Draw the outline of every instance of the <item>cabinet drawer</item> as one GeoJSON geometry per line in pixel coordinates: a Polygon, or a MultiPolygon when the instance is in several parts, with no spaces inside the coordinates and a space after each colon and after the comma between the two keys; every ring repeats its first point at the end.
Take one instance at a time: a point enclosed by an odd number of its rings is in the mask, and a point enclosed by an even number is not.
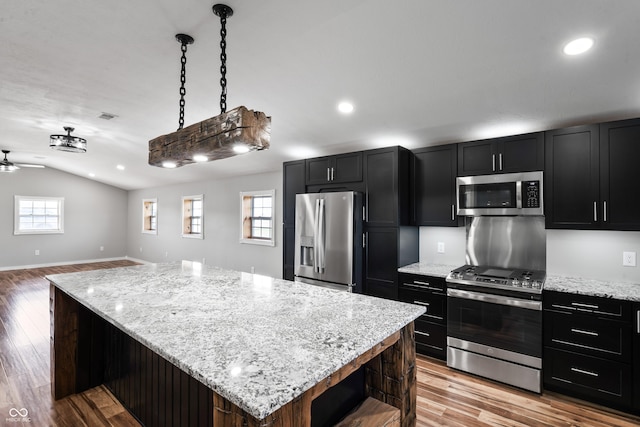
{"type": "Polygon", "coordinates": [[[446,360],[446,326],[425,321],[421,317],[415,321],[415,332],[416,350],[418,353],[438,358],[442,360],[446,360]]]}
{"type": "Polygon", "coordinates": [[[598,297],[551,291],[545,291],[543,298],[543,306],[545,310],[556,311],[567,313],[589,314],[598,317],[629,321],[631,318],[631,303],[627,301],[598,297]]]}
{"type": "Polygon", "coordinates": [[[581,353],[623,362],[630,362],[632,347],[631,325],[627,322],[622,322],[602,319],[594,320],[593,316],[550,312],[545,314],[544,329],[544,335],[545,345],[579,352],[581,353]]]}
{"type": "Polygon", "coordinates": [[[421,319],[443,323],[446,319],[446,295],[417,291],[401,286],[399,290],[399,300],[401,301],[420,305],[425,307],[426,311],[421,317],[421,319]]]}
{"type": "Polygon", "coordinates": [[[444,278],[439,278],[435,277],[405,274],[400,274],[400,282],[401,286],[406,286],[406,287],[417,291],[446,293],[446,282],[444,278]]]}
{"type": "Polygon", "coordinates": [[[632,386],[630,365],[555,349],[545,348],[543,367],[544,384],[547,388],[560,390],[576,397],[586,398],[599,403],[608,404],[613,404],[617,406],[629,406],[631,402],[631,394],[632,386]]]}

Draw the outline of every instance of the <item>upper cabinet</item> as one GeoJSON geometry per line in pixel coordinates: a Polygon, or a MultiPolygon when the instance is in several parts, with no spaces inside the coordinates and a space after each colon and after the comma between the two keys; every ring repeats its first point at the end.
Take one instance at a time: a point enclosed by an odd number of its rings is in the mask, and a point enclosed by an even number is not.
{"type": "Polygon", "coordinates": [[[544,133],[538,132],[529,134],[519,135],[458,144],[458,176],[464,176],[534,171],[543,170],[544,166],[544,133]]]}
{"type": "Polygon", "coordinates": [[[414,210],[414,221],[416,225],[427,226],[459,226],[459,218],[456,213],[456,190],[455,185],[457,170],[457,160],[458,148],[456,143],[414,150],[412,173],[414,210]]]}
{"type": "Polygon", "coordinates": [[[310,159],[306,159],[306,184],[311,185],[333,183],[358,182],[363,180],[362,165],[362,153],[353,153],[310,159]]]}
{"type": "Polygon", "coordinates": [[[602,201],[603,217],[603,223],[606,228],[621,230],[640,230],[640,197],[635,195],[640,177],[640,168],[638,164],[640,157],[640,119],[628,120],[600,124],[600,196],[602,201]]]}
{"type": "Polygon", "coordinates": [[[640,200],[636,197],[629,197],[640,175],[640,170],[635,162],[640,156],[640,120],[635,119],[587,126],[580,126],[546,132],[545,190],[546,224],[548,228],[640,230],[640,217],[637,213],[640,206],[640,200]]]}
{"type": "Polygon", "coordinates": [[[382,149],[370,150],[363,152],[365,160],[366,205],[366,222],[368,226],[390,226],[407,225],[410,221],[409,208],[410,204],[409,197],[409,167],[410,153],[407,149],[398,146],[382,149]]]}

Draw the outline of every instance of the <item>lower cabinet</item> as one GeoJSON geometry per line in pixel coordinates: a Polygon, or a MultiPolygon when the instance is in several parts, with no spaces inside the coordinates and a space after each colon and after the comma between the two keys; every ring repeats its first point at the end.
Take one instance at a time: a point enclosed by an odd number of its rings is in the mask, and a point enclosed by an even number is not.
{"type": "Polygon", "coordinates": [[[446,282],[444,278],[438,277],[400,273],[399,300],[405,302],[421,305],[426,308],[426,313],[415,321],[415,337],[417,353],[440,359],[446,360],[446,287],[446,282]]]}
{"type": "Polygon", "coordinates": [[[637,357],[633,357],[632,305],[630,301],[626,301],[573,294],[545,291],[543,299],[544,348],[543,361],[543,374],[544,388],[611,407],[628,411],[632,409],[634,400],[634,386],[638,390],[633,374],[638,375],[637,368],[633,365],[637,357]]]}

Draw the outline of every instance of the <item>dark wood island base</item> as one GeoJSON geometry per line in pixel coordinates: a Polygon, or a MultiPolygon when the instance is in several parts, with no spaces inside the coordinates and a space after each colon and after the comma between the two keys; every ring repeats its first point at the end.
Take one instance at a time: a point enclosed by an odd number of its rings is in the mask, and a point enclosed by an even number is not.
{"type": "Polygon", "coordinates": [[[52,397],[57,400],[104,383],[129,411],[145,425],[212,425],[216,427],[237,426],[260,427],[312,426],[312,404],[315,399],[364,366],[365,395],[379,400],[399,409],[402,427],[416,426],[416,360],[413,322],[388,337],[293,400],[263,419],[259,420],[184,372],[122,331],[115,327],[51,284],[50,291],[51,338],[51,377],[52,397]]]}

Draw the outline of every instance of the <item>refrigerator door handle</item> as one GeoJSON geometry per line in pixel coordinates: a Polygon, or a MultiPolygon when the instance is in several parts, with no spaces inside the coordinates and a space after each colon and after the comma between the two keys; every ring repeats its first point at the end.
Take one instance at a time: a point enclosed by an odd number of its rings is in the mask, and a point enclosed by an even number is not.
{"type": "Polygon", "coordinates": [[[318,252],[319,256],[317,259],[317,273],[324,273],[325,269],[325,260],[326,242],[325,219],[325,199],[319,199],[318,202],[319,206],[318,229],[318,234],[317,238],[318,252]]]}
{"type": "Polygon", "coordinates": [[[318,244],[319,234],[319,222],[320,200],[316,198],[315,203],[314,226],[313,234],[314,232],[313,239],[314,265],[314,272],[319,273],[319,248],[318,244]]]}

